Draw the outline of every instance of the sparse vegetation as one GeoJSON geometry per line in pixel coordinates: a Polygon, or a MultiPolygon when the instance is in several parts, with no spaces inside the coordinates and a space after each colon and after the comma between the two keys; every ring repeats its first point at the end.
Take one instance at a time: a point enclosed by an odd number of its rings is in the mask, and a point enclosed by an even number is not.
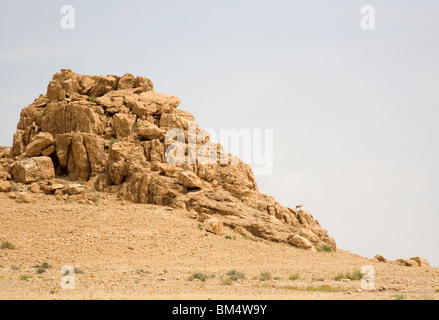
{"type": "Polygon", "coordinates": [[[227,276],[229,276],[231,280],[236,281],[243,279],[245,279],[245,274],[242,272],[235,270],[230,270],[227,272],[227,276]]]}
{"type": "Polygon", "coordinates": [[[97,102],[96,101],[96,97],[93,95],[89,97],[89,101],[93,103],[97,102]]]}
{"type": "Polygon", "coordinates": [[[110,145],[113,145],[115,143],[120,142],[120,140],[114,137],[113,136],[110,140],[110,145]]]}
{"type": "Polygon", "coordinates": [[[337,288],[335,288],[329,285],[322,285],[317,287],[309,286],[306,289],[306,291],[323,292],[342,292],[346,291],[345,289],[337,288]]]}
{"type": "Polygon", "coordinates": [[[148,270],[141,269],[137,269],[136,272],[136,273],[151,274],[152,272],[148,270]]]}
{"type": "Polygon", "coordinates": [[[229,277],[227,277],[223,279],[221,283],[224,285],[232,285],[234,281],[229,277]]]}
{"type": "Polygon", "coordinates": [[[82,179],[78,179],[77,183],[83,185],[85,185],[85,181],[82,179]]]}
{"type": "Polygon", "coordinates": [[[300,288],[296,286],[289,286],[288,285],[287,290],[293,290],[297,291],[301,289],[300,288]]]}
{"type": "Polygon", "coordinates": [[[343,279],[348,279],[352,281],[359,280],[360,280],[363,278],[363,274],[360,270],[356,270],[351,273],[341,273],[334,278],[337,281],[339,281],[343,279]]]}
{"type": "Polygon", "coordinates": [[[406,298],[404,294],[396,294],[392,296],[394,297],[393,298],[396,300],[405,300],[406,298]]]}
{"type": "Polygon", "coordinates": [[[436,289],[435,292],[438,293],[439,291],[439,289],[436,289]]]}
{"type": "Polygon", "coordinates": [[[272,276],[270,271],[262,271],[260,274],[259,280],[262,281],[264,281],[271,280],[272,276]]]}
{"type": "Polygon", "coordinates": [[[36,273],[39,274],[45,273],[47,269],[52,268],[52,266],[46,262],[45,262],[40,265],[36,265],[31,267],[37,268],[36,269],[36,273]]]}
{"type": "Polygon", "coordinates": [[[332,252],[332,248],[326,245],[321,247],[316,247],[316,250],[319,252],[331,253],[332,252]]]}
{"type": "Polygon", "coordinates": [[[312,281],[324,281],[324,278],[320,277],[314,277],[313,276],[312,281]]]}
{"type": "Polygon", "coordinates": [[[1,245],[2,250],[3,249],[7,249],[14,250],[16,248],[14,244],[9,241],[3,241],[1,245]]]}
{"type": "Polygon", "coordinates": [[[12,181],[10,181],[10,182],[12,186],[12,187],[11,191],[14,192],[18,192],[20,188],[19,187],[16,182],[12,181]]]}
{"type": "Polygon", "coordinates": [[[289,280],[293,280],[291,281],[297,280],[301,277],[296,273],[296,274],[291,275],[289,278],[289,280]]]}
{"type": "Polygon", "coordinates": [[[77,267],[75,267],[74,272],[76,274],[83,274],[86,272],[82,270],[77,267]]]}
{"type": "Polygon", "coordinates": [[[233,238],[229,235],[226,235],[225,238],[230,240],[233,238]]]}
{"type": "Polygon", "coordinates": [[[53,290],[50,290],[49,293],[50,294],[54,294],[57,293],[53,290]]]}
{"type": "Polygon", "coordinates": [[[25,281],[27,281],[31,278],[33,277],[30,275],[22,275],[21,277],[20,275],[20,280],[25,281]]]}
{"type": "Polygon", "coordinates": [[[135,123],[134,123],[132,127],[132,131],[135,132],[141,127],[141,123],[137,122],[135,123]]]}
{"type": "Polygon", "coordinates": [[[93,202],[96,206],[99,205],[99,200],[100,200],[99,196],[94,196],[92,199],[93,202]]]}
{"type": "Polygon", "coordinates": [[[196,280],[196,279],[201,281],[204,282],[209,278],[206,274],[199,272],[197,272],[193,274],[187,279],[190,281],[196,280]]]}

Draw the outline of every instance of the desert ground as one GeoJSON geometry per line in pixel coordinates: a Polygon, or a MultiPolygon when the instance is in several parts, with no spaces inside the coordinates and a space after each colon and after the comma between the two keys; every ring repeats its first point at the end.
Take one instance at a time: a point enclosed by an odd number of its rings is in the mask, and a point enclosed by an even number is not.
{"type": "Polygon", "coordinates": [[[253,241],[226,228],[225,235],[219,236],[205,231],[199,222],[188,217],[186,211],[156,205],[136,204],[117,200],[114,194],[95,193],[94,201],[80,203],[42,194],[34,195],[35,200],[30,203],[18,203],[11,194],[0,194],[0,242],[9,241],[13,247],[0,249],[0,299],[204,299],[382,299],[386,300],[405,299],[439,299],[439,268],[415,267],[400,266],[392,262],[380,262],[339,249],[335,252],[315,252],[298,249],[288,244],[265,241],[253,241]],[[362,290],[359,280],[335,280],[338,274],[353,273],[365,265],[371,265],[375,270],[375,290],[362,290]],[[61,284],[62,275],[61,269],[65,264],[76,268],[74,289],[62,289],[61,284]]]}

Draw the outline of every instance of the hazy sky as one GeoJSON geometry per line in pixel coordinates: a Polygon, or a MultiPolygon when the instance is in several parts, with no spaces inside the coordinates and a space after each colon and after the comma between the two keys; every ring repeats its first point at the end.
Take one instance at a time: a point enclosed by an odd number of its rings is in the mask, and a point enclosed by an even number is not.
{"type": "Polygon", "coordinates": [[[194,114],[200,126],[217,130],[229,128],[274,129],[274,169],[272,175],[256,177],[261,191],[273,196],[283,205],[292,207],[302,203],[335,239],[340,248],[369,257],[379,253],[390,259],[424,256],[435,266],[439,267],[439,174],[438,127],[439,105],[439,4],[438,0],[396,1],[317,0],[311,1],[206,0],[200,1],[27,1],[1,1],[0,6],[0,109],[0,145],[11,145],[20,111],[45,90],[53,74],[65,67],[82,74],[99,75],[132,73],[150,78],[158,92],[174,94],[182,99],[181,108],[194,114]],[[363,30],[360,26],[362,5],[373,5],[376,16],[376,30],[363,30]],[[67,4],[75,8],[75,30],[63,30],[60,26],[62,6],[67,4]]]}

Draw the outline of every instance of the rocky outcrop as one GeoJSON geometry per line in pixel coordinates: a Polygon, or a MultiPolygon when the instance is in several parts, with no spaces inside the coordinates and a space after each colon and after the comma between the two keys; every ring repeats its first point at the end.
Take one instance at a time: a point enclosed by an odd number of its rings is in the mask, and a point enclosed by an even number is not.
{"type": "Polygon", "coordinates": [[[55,177],[55,173],[53,163],[51,158],[47,157],[36,157],[34,158],[26,158],[22,160],[16,161],[13,165],[12,170],[12,174],[15,181],[22,183],[27,184],[43,180],[50,179],[55,177]]]}
{"type": "Polygon", "coordinates": [[[155,92],[149,79],[128,74],[121,76],[95,76],[79,75],[70,70],[63,70],[55,74],[48,85],[46,95],[41,95],[31,104],[22,110],[11,149],[0,149],[0,180],[13,179],[18,182],[27,184],[39,183],[39,187],[31,187],[36,192],[74,197],[81,196],[91,184],[98,191],[117,192],[120,199],[136,202],[169,206],[186,210],[191,218],[202,220],[206,230],[221,235],[223,226],[231,228],[251,239],[261,239],[289,243],[299,248],[310,249],[320,246],[328,246],[336,251],[336,243],[313,217],[310,213],[304,210],[297,211],[280,205],[273,197],[260,193],[250,166],[231,156],[218,144],[210,143],[209,138],[195,139],[194,145],[188,145],[192,134],[203,134],[190,113],[179,109],[180,99],[172,95],[155,92]],[[51,181],[55,176],[72,181],[68,186],[51,181]]]}

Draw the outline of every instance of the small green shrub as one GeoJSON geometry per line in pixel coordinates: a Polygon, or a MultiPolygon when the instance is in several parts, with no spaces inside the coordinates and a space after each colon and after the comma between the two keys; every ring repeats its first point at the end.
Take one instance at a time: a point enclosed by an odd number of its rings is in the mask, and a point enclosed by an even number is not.
{"type": "Polygon", "coordinates": [[[245,274],[242,272],[235,270],[230,270],[227,272],[227,276],[229,276],[233,281],[242,280],[240,279],[245,279],[245,274]]]}
{"type": "Polygon", "coordinates": [[[289,280],[294,280],[292,281],[297,280],[300,278],[300,277],[297,273],[292,275],[289,277],[289,280]]]}
{"type": "Polygon", "coordinates": [[[14,244],[13,244],[9,241],[3,241],[1,245],[2,250],[3,249],[7,249],[14,250],[16,248],[14,244]]]}
{"type": "Polygon", "coordinates": [[[393,299],[398,300],[405,300],[406,298],[404,294],[396,294],[392,296],[395,298],[393,299]]]}
{"type": "Polygon", "coordinates": [[[132,131],[135,132],[141,127],[141,123],[137,122],[135,123],[134,123],[132,127],[132,131]]]}
{"type": "Polygon", "coordinates": [[[110,140],[110,145],[113,145],[115,143],[120,142],[120,140],[116,138],[112,137],[110,140]]]}
{"type": "Polygon", "coordinates": [[[287,290],[292,290],[296,291],[300,290],[299,287],[295,286],[289,286],[288,285],[287,290]]]}
{"type": "Polygon", "coordinates": [[[270,271],[262,271],[260,274],[259,280],[262,281],[264,281],[271,280],[272,276],[270,271]]]}
{"type": "Polygon", "coordinates": [[[86,272],[82,270],[77,267],[75,267],[74,272],[76,274],[83,274],[86,272]]]}
{"type": "Polygon", "coordinates": [[[193,281],[193,280],[197,279],[203,282],[204,282],[209,278],[206,274],[199,272],[197,272],[193,274],[188,278],[189,281],[193,281]]]}
{"type": "Polygon", "coordinates": [[[138,273],[149,274],[153,273],[151,271],[142,269],[137,269],[136,272],[138,273]]]}
{"type": "Polygon", "coordinates": [[[322,285],[317,287],[309,286],[306,289],[306,291],[321,292],[341,292],[345,291],[344,289],[336,288],[331,287],[333,286],[327,285],[322,285]]]}
{"type": "Polygon", "coordinates": [[[93,95],[89,97],[89,101],[93,103],[97,102],[96,101],[96,97],[93,95]]]}
{"type": "Polygon", "coordinates": [[[352,281],[359,280],[361,280],[362,279],[364,274],[359,270],[356,270],[352,273],[341,273],[334,278],[336,281],[340,281],[342,279],[348,279],[352,281]]]}
{"type": "Polygon", "coordinates": [[[319,252],[331,253],[332,252],[332,248],[326,245],[325,246],[319,247],[318,247],[315,249],[319,252]]]}
{"type": "Polygon", "coordinates": [[[98,196],[94,196],[92,199],[93,202],[96,206],[100,204],[99,203],[100,198],[98,196]]]}
{"type": "Polygon", "coordinates": [[[221,283],[224,285],[232,285],[234,281],[229,277],[227,277],[223,279],[221,283]]]}
{"type": "Polygon", "coordinates": [[[230,240],[233,238],[229,235],[226,235],[225,238],[230,240]]]}
{"type": "Polygon", "coordinates": [[[44,264],[32,266],[37,269],[36,272],[37,274],[41,274],[46,272],[47,269],[52,268],[52,266],[46,262],[42,263],[44,264]]]}
{"type": "Polygon", "coordinates": [[[21,277],[20,275],[20,280],[25,281],[27,281],[31,278],[33,277],[30,275],[22,275],[21,277]]]}

